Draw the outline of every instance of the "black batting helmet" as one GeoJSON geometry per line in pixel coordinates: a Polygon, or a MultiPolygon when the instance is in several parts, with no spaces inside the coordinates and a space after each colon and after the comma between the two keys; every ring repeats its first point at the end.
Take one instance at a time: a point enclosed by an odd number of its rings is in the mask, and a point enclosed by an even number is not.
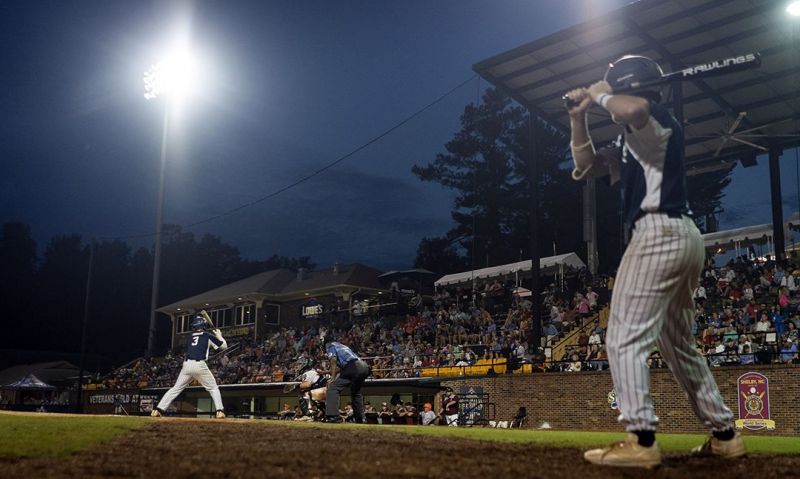
{"type": "Polygon", "coordinates": [[[206,322],[203,316],[202,316],[198,314],[191,322],[189,327],[193,330],[202,330],[206,326],[206,322]]]}
{"type": "MultiPolygon", "coordinates": [[[[614,91],[622,89],[630,89],[634,83],[641,83],[656,80],[663,76],[663,72],[660,66],[653,60],[647,57],[636,55],[626,55],[609,65],[603,80],[609,83],[614,91]]],[[[631,94],[649,98],[657,102],[661,101],[661,91],[659,87],[650,87],[640,90],[634,90],[631,94]]]]}

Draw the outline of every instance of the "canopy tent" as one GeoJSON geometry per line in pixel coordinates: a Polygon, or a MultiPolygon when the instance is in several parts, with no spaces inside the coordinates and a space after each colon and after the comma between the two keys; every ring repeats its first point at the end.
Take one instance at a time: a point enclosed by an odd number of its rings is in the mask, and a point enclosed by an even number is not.
{"type": "MultiPolygon", "coordinates": [[[[436,287],[470,282],[474,280],[504,276],[531,270],[531,260],[512,263],[469,271],[447,275],[444,276],[435,282],[436,287]]],[[[586,267],[585,263],[573,252],[564,254],[540,259],[540,270],[542,274],[553,274],[563,271],[563,267],[569,267],[582,268],[586,267]]]]}
{"type": "Polygon", "coordinates": [[[69,384],[79,375],[79,368],[73,364],[66,361],[53,361],[46,362],[13,366],[6,369],[0,370],[0,387],[2,387],[22,381],[29,377],[34,377],[46,384],[50,383],[58,385],[61,384],[69,384]]]}
{"type": "MultiPolygon", "coordinates": [[[[773,236],[773,224],[768,224],[754,225],[722,231],[704,234],[703,238],[706,250],[731,249],[735,249],[738,257],[740,249],[745,249],[753,245],[767,245],[768,251],[774,251],[773,236]]],[[[796,231],[800,230],[800,213],[796,212],[786,220],[784,228],[784,235],[788,238],[788,230],[796,231]]]]}
{"type": "Polygon", "coordinates": [[[55,387],[42,381],[33,374],[30,374],[12,383],[2,386],[5,389],[28,390],[37,390],[41,391],[46,390],[52,390],[56,389],[55,387]]]}

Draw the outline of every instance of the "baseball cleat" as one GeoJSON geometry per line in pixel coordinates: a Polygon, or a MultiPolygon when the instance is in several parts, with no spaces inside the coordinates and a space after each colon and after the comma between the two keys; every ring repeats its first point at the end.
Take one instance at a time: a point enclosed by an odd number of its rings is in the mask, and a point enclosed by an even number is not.
{"type": "Polygon", "coordinates": [[[639,445],[637,436],[630,432],[625,440],[604,448],[594,449],[585,452],[584,457],[587,461],[593,464],[622,467],[631,467],[652,468],[661,464],[661,454],[660,447],[656,441],[651,447],[646,447],[639,445]]]}
{"type": "Polygon", "coordinates": [[[224,412],[225,411],[219,410],[217,412],[216,410],[215,418],[218,419],[224,419],[226,416],[224,412]]]}
{"type": "Polygon", "coordinates": [[[161,412],[157,409],[153,409],[150,415],[152,416],[150,417],[162,417],[162,416],[161,412]]]}
{"type": "Polygon", "coordinates": [[[741,457],[746,455],[746,449],[741,434],[736,432],[734,437],[728,441],[720,440],[712,436],[707,439],[705,443],[692,449],[692,455],[701,457],[706,456],[715,456],[730,459],[741,457]]]}

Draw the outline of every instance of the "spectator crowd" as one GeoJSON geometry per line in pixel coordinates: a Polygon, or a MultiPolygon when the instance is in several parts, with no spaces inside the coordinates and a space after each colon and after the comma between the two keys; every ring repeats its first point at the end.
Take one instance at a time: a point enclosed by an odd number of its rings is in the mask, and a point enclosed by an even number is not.
{"type": "MultiPolygon", "coordinates": [[[[336,339],[357,351],[370,364],[374,378],[417,377],[424,368],[468,366],[480,360],[502,360],[510,365],[530,363],[537,369],[568,371],[603,370],[609,366],[605,346],[605,330],[596,313],[608,302],[613,290],[613,277],[591,277],[583,271],[572,276],[572,284],[549,285],[542,294],[543,345],[532,344],[532,298],[510,281],[491,279],[480,282],[474,290],[456,287],[441,289],[427,299],[418,296],[405,317],[382,316],[377,312],[362,315],[352,322],[345,320],[319,321],[302,328],[288,327],[278,329],[262,341],[230,338],[233,351],[212,357],[209,363],[220,385],[293,381],[307,363],[324,364],[324,343],[336,339]],[[574,340],[559,357],[545,359],[543,347],[554,346],[572,331],[574,340]]],[[[715,267],[712,256],[708,261],[694,295],[698,312],[691,326],[698,347],[712,366],[797,361],[798,349],[800,271],[790,262],[780,265],[771,260],[761,261],[740,257],[721,267],[715,267]]],[[[172,385],[181,367],[183,356],[177,350],[162,358],[140,359],[118,369],[102,381],[101,387],[116,388],[168,387],[172,385]]],[[[647,361],[653,368],[666,367],[658,351],[654,350],[647,361]]]]}

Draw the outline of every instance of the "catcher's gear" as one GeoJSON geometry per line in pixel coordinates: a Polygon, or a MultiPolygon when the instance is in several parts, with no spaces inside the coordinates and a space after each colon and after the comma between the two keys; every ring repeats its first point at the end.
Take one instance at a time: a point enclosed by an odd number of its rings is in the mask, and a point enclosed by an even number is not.
{"type": "MultiPolygon", "coordinates": [[[[635,55],[626,55],[609,65],[604,77],[604,80],[610,84],[612,90],[629,89],[635,83],[647,82],[660,79],[663,75],[661,67],[653,60],[647,57],[635,55]]],[[[657,103],[661,101],[661,88],[652,86],[644,90],[638,90],[633,93],[651,99],[657,103]]]]}

